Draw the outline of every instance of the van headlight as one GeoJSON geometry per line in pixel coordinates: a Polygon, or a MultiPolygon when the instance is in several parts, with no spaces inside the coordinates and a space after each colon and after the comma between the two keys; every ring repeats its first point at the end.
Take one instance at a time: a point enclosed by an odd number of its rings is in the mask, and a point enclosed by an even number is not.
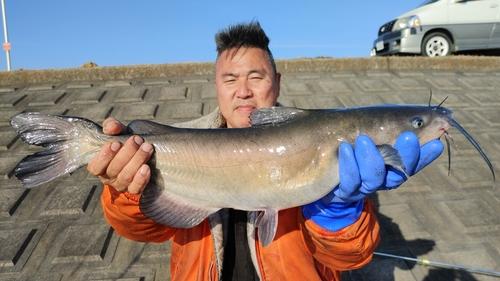
{"type": "Polygon", "coordinates": [[[413,27],[420,26],[420,21],[418,16],[414,15],[412,16],[406,17],[398,19],[395,23],[393,27],[393,31],[401,30],[407,28],[413,27]]]}

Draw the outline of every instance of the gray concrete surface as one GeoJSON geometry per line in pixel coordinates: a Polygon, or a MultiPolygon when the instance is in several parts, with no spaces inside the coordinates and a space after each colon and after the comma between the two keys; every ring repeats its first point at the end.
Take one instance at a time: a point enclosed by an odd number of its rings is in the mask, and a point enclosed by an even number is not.
{"type": "MultiPolygon", "coordinates": [[[[136,119],[147,119],[169,124],[202,116],[212,111],[216,105],[213,83],[213,63],[85,68],[54,70],[0,72],[0,253],[0,280],[169,280],[169,243],[159,244],[136,243],[118,236],[104,220],[99,200],[102,189],[101,183],[84,169],[34,189],[23,189],[12,172],[21,158],[38,150],[23,143],[9,126],[9,117],[21,112],[34,111],[81,116],[100,122],[110,115],[126,122],[136,119]]],[[[388,57],[355,59],[305,59],[278,62],[278,69],[283,73],[281,101],[285,105],[306,108],[348,107],[384,103],[411,103],[426,104],[432,89],[434,104],[448,96],[445,106],[455,111],[457,119],[481,145],[500,175],[500,57],[453,57],[438,59],[388,57]]],[[[494,188],[488,168],[474,148],[454,129],[450,129],[459,150],[452,149],[452,169],[448,176],[446,154],[395,191],[377,192],[373,198],[379,207],[378,214],[382,229],[382,242],[376,251],[500,271],[500,188],[494,188]]],[[[345,280],[500,280],[490,276],[462,271],[423,266],[410,262],[376,256],[368,266],[344,276],[345,280]]]]}

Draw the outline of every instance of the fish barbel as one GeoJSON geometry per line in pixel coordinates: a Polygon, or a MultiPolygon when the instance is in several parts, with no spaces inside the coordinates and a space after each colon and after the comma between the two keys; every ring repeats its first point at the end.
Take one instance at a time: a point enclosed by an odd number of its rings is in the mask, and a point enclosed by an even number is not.
{"type": "Polygon", "coordinates": [[[374,106],[339,109],[310,110],[285,107],[274,107],[255,110],[250,115],[251,127],[235,129],[194,129],[178,128],[147,121],[135,120],[128,125],[129,135],[107,136],[98,124],[83,118],[51,115],[39,113],[22,113],[11,118],[11,125],[25,143],[47,147],[47,149],[21,159],[14,173],[25,187],[34,187],[47,182],[87,164],[99,151],[104,144],[113,139],[123,142],[133,134],[139,135],[154,146],[155,151],[149,163],[152,173],[151,179],[142,193],[139,205],[144,215],[159,223],[178,228],[189,228],[197,225],[210,215],[223,208],[229,208],[260,212],[255,224],[258,229],[258,238],[265,247],[274,239],[280,210],[309,203],[323,197],[339,184],[338,159],[338,147],[343,142],[353,143],[360,134],[368,135],[374,142],[384,158],[385,163],[406,175],[401,157],[393,147],[396,138],[403,132],[411,131],[417,135],[421,145],[444,136],[448,137],[448,129],[453,125],[470,141],[483,157],[495,178],[491,163],[474,139],[454,120],[452,110],[438,106],[399,105],[380,105],[374,106]]]}

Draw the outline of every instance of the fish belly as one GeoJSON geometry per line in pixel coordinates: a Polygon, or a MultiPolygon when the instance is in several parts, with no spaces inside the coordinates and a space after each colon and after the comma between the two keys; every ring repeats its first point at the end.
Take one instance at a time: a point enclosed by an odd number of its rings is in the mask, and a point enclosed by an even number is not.
{"type": "Polygon", "coordinates": [[[259,146],[251,141],[235,142],[227,142],[224,149],[213,149],[216,145],[212,145],[207,140],[196,145],[192,143],[182,143],[157,146],[156,153],[156,171],[158,175],[157,185],[161,187],[166,193],[184,200],[189,204],[218,208],[231,208],[247,210],[259,210],[271,206],[277,209],[283,209],[308,203],[320,198],[328,193],[339,181],[338,170],[337,147],[332,145],[326,146],[319,143],[312,145],[297,145],[302,142],[288,139],[290,141],[272,145],[259,146]]]}

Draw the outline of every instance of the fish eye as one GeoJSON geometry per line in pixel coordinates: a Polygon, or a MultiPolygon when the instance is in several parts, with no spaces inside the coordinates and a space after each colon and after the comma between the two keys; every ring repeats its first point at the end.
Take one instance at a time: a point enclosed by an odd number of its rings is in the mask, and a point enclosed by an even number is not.
{"type": "Polygon", "coordinates": [[[423,118],[419,116],[416,116],[412,118],[411,123],[412,127],[416,129],[418,129],[424,126],[424,122],[423,118]]]}

